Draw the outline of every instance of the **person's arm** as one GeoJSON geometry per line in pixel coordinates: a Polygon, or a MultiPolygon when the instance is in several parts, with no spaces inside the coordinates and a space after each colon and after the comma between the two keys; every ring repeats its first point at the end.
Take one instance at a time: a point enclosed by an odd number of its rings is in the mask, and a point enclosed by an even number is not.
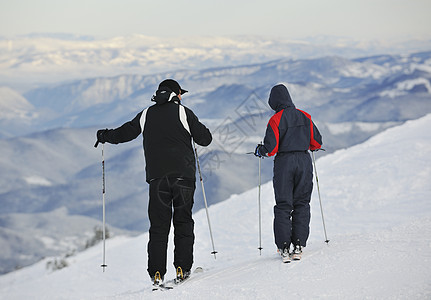
{"type": "Polygon", "coordinates": [[[283,110],[274,115],[269,121],[267,125],[266,134],[265,132],[264,142],[262,147],[260,147],[259,152],[262,156],[271,156],[275,155],[278,151],[279,143],[279,126],[282,114],[283,114],[283,110]]]}
{"type": "Polygon", "coordinates": [[[212,135],[208,128],[198,120],[197,116],[193,113],[190,109],[186,108],[187,122],[188,122],[193,140],[199,145],[204,146],[208,146],[212,141],[212,135]]]}
{"type": "Polygon", "coordinates": [[[125,123],[121,126],[115,129],[105,129],[97,131],[97,141],[101,143],[107,142],[113,144],[124,143],[132,140],[136,138],[142,131],[140,121],[142,113],[141,111],[134,119],[130,121],[125,123]]]}
{"type": "Polygon", "coordinates": [[[312,124],[311,129],[310,148],[311,152],[312,151],[320,149],[323,143],[322,142],[322,137],[317,127],[311,119],[310,120],[312,124]]]}

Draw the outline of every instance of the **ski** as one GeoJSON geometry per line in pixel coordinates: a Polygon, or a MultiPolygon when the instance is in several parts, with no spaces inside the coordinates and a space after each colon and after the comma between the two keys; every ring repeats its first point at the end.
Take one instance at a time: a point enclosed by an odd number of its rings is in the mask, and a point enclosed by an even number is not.
{"type": "Polygon", "coordinates": [[[190,275],[190,276],[182,280],[177,280],[177,278],[172,279],[163,284],[165,289],[172,289],[187,282],[188,282],[194,278],[196,274],[204,272],[202,267],[196,267],[190,275]]]}
{"type": "Polygon", "coordinates": [[[157,271],[154,276],[152,288],[153,293],[155,291],[163,291],[171,289],[172,288],[167,287],[163,282],[163,280],[159,271],[157,271]]]}
{"type": "Polygon", "coordinates": [[[291,258],[289,253],[288,250],[284,251],[279,249],[277,249],[278,254],[281,256],[283,263],[289,263],[291,262],[291,258]]]}
{"type": "Polygon", "coordinates": [[[283,249],[277,249],[278,254],[281,256],[283,263],[289,263],[292,261],[297,261],[301,260],[302,256],[302,247],[298,245],[294,246],[294,248],[291,253],[290,251],[290,247],[285,243],[283,249]]]}
{"type": "Polygon", "coordinates": [[[292,260],[297,261],[301,260],[302,254],[302,247],[298,245],[296,245],[293,250],[291,254],[291,256],[292,260]]]}
{"type": "Polygon", "coordinates": [[[158,285],[153,285],[152,290],[153,292],[158,291],[165,291],[173,289],[173,287],[167,286],[165,284],[162,284],[158,285]]]}

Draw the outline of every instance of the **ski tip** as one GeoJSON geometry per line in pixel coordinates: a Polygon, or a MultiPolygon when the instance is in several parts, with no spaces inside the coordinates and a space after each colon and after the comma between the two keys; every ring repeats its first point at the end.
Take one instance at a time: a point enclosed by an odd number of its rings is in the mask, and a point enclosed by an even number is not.
{"type": "Polygon", "coordinates": [[[159,291],[163,292],[164,291],[168,291],[173,289],[173,287],[164,286],[160,285],[161,286],[155,286],[152,288],[152,292],[159,291]]]}

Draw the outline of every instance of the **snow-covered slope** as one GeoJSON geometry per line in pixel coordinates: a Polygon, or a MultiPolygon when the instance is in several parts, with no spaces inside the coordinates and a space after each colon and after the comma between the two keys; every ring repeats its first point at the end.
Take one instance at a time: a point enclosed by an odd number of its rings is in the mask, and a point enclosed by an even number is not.
{"type": "Polygon", "coordinates": [[[20,118],[24,119],[32,117],[31,112],[34,108],[24,97],[15,91],[7,87],[0,86],[0,120],[5,119],[20,118]]]}
{"type": "MultiPolygon", "coordinates": [[[[276,298],[375,299],[427,299],[431,297],[431,216],[431,188],[429,184],[431,177],[431,159],[428,152],[431,145],[431,114],[420,119],[389,129],[360,145],[333,153],[317,160],[317,165],[326,224],[330,243],[325,245],[316,188],[313,192],[311,234],[302,261],[283,265],[275,251],[272,235],[272,207],[274,203],[271,181],[262,186],[262,256],[258,250],[258,220],[257,187],[211,207],[209,211],[214,235],[217,259],[212,258],[205,210],[195,214],[196,225],[195,266],[202,266],[205,271],[187,283],[171,291],[153,293],[146,272],[146,253],[147,233],[135,238],[117,237],[107,241],[107,268],[105,274],[100,267],[102,250],[101,244],[67,259],[71,266],[55,272],[45,270],[48,259],[32,266],[0,277],[0,294],[6,299],[141,299],[145,298],[170,299],[272,299],[276,298]]],[[[170,247],[167,278],[173,276],[171,240],[170,247]]],[[[271,159],[264,159],[262,168],[272,168],[271,159]]]]}
{"type": "MultiPolygon", "coordinates": [[[[50,212],[29,214],[23,213],[0,215],[0,243],[2,251],[0,258],[0,272],[6,272],[32,264],[38,261],[43,257],[68,254],[83,250],[86,246],[87,242],[95,235],[95,228],[101,228],[99,221],[93,218],[77,215],[72,215],[68,213],[67,209],[63,207],[50,212]]],[[[119,234],[123,231],[111,227],[107,230],[119,234]]]]}
{"type": "Polygon", "coordinates": [[[34,106],[30,103],[18,92],[8,87],[0,85],[0,138],[15,136],[27,131],[32,125],[32,121],[39,117],[34,106]]]}

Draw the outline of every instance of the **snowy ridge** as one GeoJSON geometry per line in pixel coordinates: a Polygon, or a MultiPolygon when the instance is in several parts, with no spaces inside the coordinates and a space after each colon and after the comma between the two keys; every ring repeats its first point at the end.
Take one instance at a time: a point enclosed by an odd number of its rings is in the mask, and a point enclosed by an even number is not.
{"type": "MultiPolygon", "coordinates": [[[[305,249],[302,261],[283,265],[275,251],[272,234],[272,207],[274,202],[271,181],[262,186],[262,257],[258,250],[258,230],[257,187],[239,195],[232,195],[228,200],[210,207],[210,212],[216,248],[218,252],[217,261],[210,255],[211,247],[205,213],[202,209],[194,216],[196,224],[195,266],[201,266],[206,270],[189,283],[170,291],[156,294],[151,292],[151,285],[146,272],[146,253],[147,233],[135,238],[116,237],[107,241],[107,268],[104,274],[101,269],[101,245],[69,258],[70,267],[54,272],[45,271],[46,260],[29,267],[0,277],[0,294],[7,299],[75,299],[79,298],[92,299],[170,299],[174,298],[197,299],[269,299],[287,297],[337,299],[362,299],[367,298],[390,299],[428,299],[431,295],[431,217],[431,189],[429,183],[431,176],[431,160],[428,151],[431,145],[431,114],[421,118],[387,130],[364,143],[351,148],[339,151],[318,159],[317,164],[325,216],[330,243],[325,245],[316,190],[313,191],[311,233],[308,245],[305,249]]],[[[167,278],[173,277],[171,240],[167,278]]],[[[264,159],[262,168],[272,168],[271,159],[264,159]]]]}
{"type": "Polygon", "coordinates": [[[25,121],[27,121],[37,116],[33,112],[35,107],[31,104],[21,95],[17,92],[12,89],[5,87],[0,86],[0,120],[17,118],[25,121]]]}
{"type": "MultiPolygon", "coordinates": [[[[6,272],[29,265],[41,260],[42,257],[46,257],[70,254],[84,249],[87,241],[91,239],[94,234],[94,227],[100,227],[100,222],[92,218],[70,214],[67,208],[63,207],[49,212],[29,214],[18,213],[14,214],[0,215],[0,243],[2,250],[2,255],[0,258],[0,272],[6,272]]],[[[111,226],[111,232],[121,233],[120,229],[113,229],[111,226]]]]}

